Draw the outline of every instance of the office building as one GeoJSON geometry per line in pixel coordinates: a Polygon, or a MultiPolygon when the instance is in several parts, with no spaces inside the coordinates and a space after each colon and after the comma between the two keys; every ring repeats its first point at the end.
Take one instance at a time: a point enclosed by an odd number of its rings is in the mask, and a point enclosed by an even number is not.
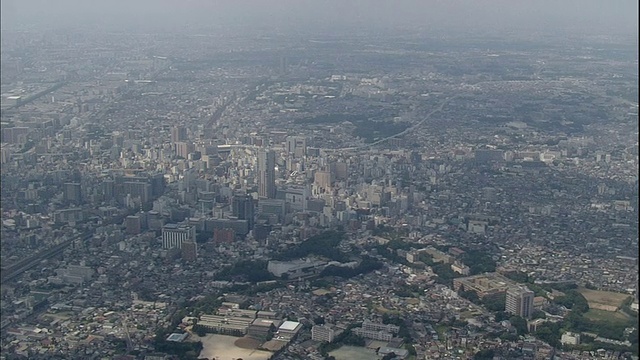
{"type": "Polygon", "coordinates": [[[162,229],[162,245],[164,249],[176,248],[181,249],[184,242],[189,241],[196,242],[196,234],[194,226],[173,224],[166,224],[162,229]]]}
{"type": "Polygon", "coordinates": [[[176,126],[172,128],[171,133],[171,142],[174,143],[183,141],[187,140],[187,131],[185,127],[180,126],[176,126]]]}
{"type": "Polygon", "coordinates": [[[235,237],[235,232],[233,229],[229,228],[214,228],[213,231],[213,239],[214,243],[230,243],[234,241],[235,237]]]}
{"type": "Polygon", "coordinates": [[[100,184],[100,188],[99,190],[101,195],[104,200],[108,201],[112,200],[115,196],[115,181],[110,179],[106,179],[100,184]]]}
{"type": "Polygon", "coordinates": [[[209,232],[213,232],[217,229],[232,229],[235,235],[238,235],[244,237],[249,233],[248,220],[228,219],[205,219],[204,224],[204,231],[209,232]]]}
{"type": "Polygon", "coordinates": [[[330,189],[332,185],[333,181],[333,176],[331,172],[329,171],[317,171],[314,175],[314,185],[319,188],[326,191],[330,189]]]}
{"type": "Polygon", "coordinates": [[[272,226],[268,224],[262,223],[258,223],[254,225],[253,234],[255,240],[261,241],[266,240],[269,234],[272,230],[272,226]]]}
{"type": "Polygon", "coordinates": [[[304,157],[306,154],[306,148],[307,146],[305,137],[295,136],[288,136],[286,139],[286,151],[291,155],[297,158],[304,157]]]}
{"type": "Polygon", "coordinates": [[[346,180],[348,177],[348,167],[346,163],[344,162],[336,162],[331,164],[330,170],[333,175],[333,178],[339,180],[346,180]]]}
{"type": "Polygon", "coordinates": [[[275,152],[272,150],[261,150],[258,154],[258,160],[257,164],[258,174],[258,194],[260,197],[274,199],[276,194],[275,179],[275,152]]]}
{"type": "Polygon", "coordinates": [[[129,195],[133,198],[139,198],[140,202],[144,204],[149,203],[152,199],[152,193],[151,186],[144,178],[144,182],[136,180],[131,181],[127,181],[123,183],[121,189],[122,189],[121,196],[125,196],[129,195]]]}
{"type": "Polygon", "coordinates": [[[197,257],[197,243],[193,241],[183,241],[182,244],[182,258],[183,260],[188,262],[192,262],[196,261],[197,257]]]}
{"type": "Polygon", "coordinates": [[[191,153],[195,152],[195,146],[193,143],[184,141],[180,141],[175,143],[175,155],[184,159],[187,159],[191,153]]]}
{"type": "Polygon", "coordinates": [[[232,205],[232,214],[236,217],[241,220],[246,220],[248,223],[249,229],[252,229],[254,224],[254,204],[253,199],[251,195],[243,194],[237,194],[233,196],[232,205]]]}
{"type": "Polygon", "coordinates": [[[81,184],[79,183],[64,183],[63,197],[64,201],[75,204],[82,204],[82,199],[81,184]]]}
{"type": "Polygon", "coordinates": [[[140,216],[127,216],[125,219],[125,223],[126,233],[130,235],[136,235],[141,233],[142,229],[142,221],[140,216]]]}
{"type": "Polygon", "coordinates": [[[534,296],[534,292],[525,287],[515,287],[507,290],[506,295],[505,311],[512,314],[525,318],[530,318],[531,315],[534,308],[533,303],[534,296]]]}

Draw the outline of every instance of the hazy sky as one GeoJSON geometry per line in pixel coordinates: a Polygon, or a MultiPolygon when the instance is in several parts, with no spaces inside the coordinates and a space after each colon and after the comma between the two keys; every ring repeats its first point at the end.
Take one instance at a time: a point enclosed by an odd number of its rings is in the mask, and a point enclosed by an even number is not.
{"type": "Polygon", "coordinates": [[[153,0],[0,0],[2,7],[2,28],[28,27],[67,28],[83,27],[96,24],[116,29],[131,28],[140,30],[211,26],[237,26],[250,30],[292,31],[301,30],[324,32],[329,29],[342,29],[349,27],[380,29],[402,27],[432,29],[442,31],[470,30],[475,31],[563,31],[601,33],[617,33],[638,34],[638,0],[388,0],[153,0]]]}

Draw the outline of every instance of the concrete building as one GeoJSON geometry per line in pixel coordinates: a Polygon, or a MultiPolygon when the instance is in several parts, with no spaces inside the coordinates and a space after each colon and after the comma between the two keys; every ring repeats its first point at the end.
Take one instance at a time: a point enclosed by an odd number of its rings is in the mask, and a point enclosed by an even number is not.
{"type": "Polygon", "coordinates": [[[235,237],[235,232],[233,229],[229,228],[215,228],[213,231],[213,241],[216,243],[230,243],[234,241],[235,237]]]}
{"type": "Polygon", "coordinates": [[[256,318],[249,326],[247,330],[247,334],[254,337],[261,338],[266,338],[276,330],[280,326],[281,322],[280,320],[259,318],[256,318]]]}
{"type": "Polygon", "coordinates": [[[264,215],[276,215],[278,223],[283,221],[285,214],[286,209],[284,200],[276,199],[261,199],[258,203],[258,213],[264,215]]]}
{"type": "Polygon", "coordinates": [[[488,296],[500,296],[506,293],[509,288],[516,286],[515,283],[502,275],[495,273],[486,273],[467,277],[453,279],[454,290],[457,291],[462,287],[467,291],[472,290],[482,299],[488,296]]]}
{"type": "Polygon", "coordinates": [[[82,198],[81,183],[65,183],[63,189],[63,201],[67,202],[80,205],[82,202],[82,198]]]}
{"type": "Polygon", "coordinates": [[[306,155],[307,142],[305,137],[297,136],[290,136],[286,138],[286,149],[287,153],[294,155],[293,156],[298,158],[303,157],[306,155]]]}
{"type": "Polygon", "coordinates": [[[288,339],[292,339],[299,333],[303,326],[300,322],[290,321],[284,321],[278,328],[277,332],[277,336],[288,339]]]}
{"type": "Polygon", "coordinates": [[[317,171],[314,175],[314,185],[318,188],[325,190],[327,190],[331,188],[333,181],[332,177],[332,173],[328,171],[317,171]]]}
{"type": "Polygon", "coordinates": [[[258,194],[260,197],[272,199],[276,197],[275,176],[275,152],[272,150],[260,150],[258,154],[257,171],[258,169],[258,194]]]}
{"type": "Polygon", "coordinates": [[[366,330],[362,328],[354,328],[353,331],[355,334],[364,338],[382,341],[390,341],[393,337],[393,335],[387,332],[383,331],[366,330]]]}
{"type": "Polygon", "coordinates": [[[534,308],[533,304],[534,296],[534,292],[525,287],[518,287],[514,288],[507,289],[506,296],[505,311],[512,314],[526,318],[530,318],[531,315],[534,308]]]}
{"type": "Polygon", "coordinates": [[[241,220],[247,220],[249,229],[252,229],[254,224],[254,204],[253,199],[251,195],[243,194],[237,194],[233,196],[232,205],[232,212],[234,216],[241,220]]]}
{"type": "Polygon", "coordinates": [[[192,262],[196,261],[197,257],[197,243],[193,241],[183,241],[182,244],[182,259],[185,261],[192,262]]]}
{"type": "Polygon", "coordinates": [[[254,318],[236,317],[213,315],[202,315],[198,321],[197,326],[200,327],[206,331],[214,332],[227,335],[240,336],[245,335],[250,324],[253,322],[254,318]]]}
{"type": "Polygon", "coordinates": [[[304,260],[284,261],[273,260],[269,261],[267,270],[275,276],[277,277],[281,277],[286,274],[290,279],[303,277],[318,274],[324,269],[327,264],[325,261],[316,261],[308,259],[304,260]]]}
{"type": "Polygon", "coordinates": [[[136,235],[141,233],[142,229],[142,224],[141,217],[139,216],[127,216],[125,219],[125,223],[126,233],[130,235],[136,235]]]}
{"type": "Polygon", "coordinates": [[[353,329],[354,333],[359,336],[369,339],[384,341],[391,341],[395,334],[399,333],[399,327],[395,325],[389,324],[384,324],[374,323],[370,321],[363,321],[362,327],[353,329]]]}
{"type": "Polygon", "coordinates": [[[180,126],[176,126],[171,129],[171,142],[174,143],[182,141],[187,140],[187,131],[185,127],[180,126]]]}
{"type": "Polygon", "coordinates": [[[312,340],[322,342],[333,342],[336,335],[336,331],[331,327],[327,325],[314,325],[311,330],[312,336],[312,340]]]}
{"type": "Polygon", "coordinates": [[[162,245],[164,249],[175,248],[181,249],[183,242],[188,241],[196,242],[196,234],[194,226],[173,224],[166,224],[162,229],[162,245]]]}

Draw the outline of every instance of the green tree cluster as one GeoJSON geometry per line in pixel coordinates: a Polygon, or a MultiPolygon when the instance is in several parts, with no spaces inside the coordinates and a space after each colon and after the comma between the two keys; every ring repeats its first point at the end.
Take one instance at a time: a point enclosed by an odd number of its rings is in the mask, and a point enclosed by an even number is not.
{"type": "Polygon", "coordinates": [[[461,259],[463,263],[469,267],[470,275],[474,275],[487,272],[495,272],[496,268],[496,261],[492,257],[490,253],[480,250],[474,249],[466,249],[464,254],[461,255],[461,259]]]}
{"type": "Polygon", "coordinates": [[[345,262],[349,260],[349,257],[341,252],[336,250],[336,248],[343,239],[344,233],[335,231],[328,231],[321,234],[314,236],[291,248],[281,253],[274,257],[275,260],[279,260],[286,261],[306,257],[312,254],[315,255],[325,257],[334,261],[345,262]]]}

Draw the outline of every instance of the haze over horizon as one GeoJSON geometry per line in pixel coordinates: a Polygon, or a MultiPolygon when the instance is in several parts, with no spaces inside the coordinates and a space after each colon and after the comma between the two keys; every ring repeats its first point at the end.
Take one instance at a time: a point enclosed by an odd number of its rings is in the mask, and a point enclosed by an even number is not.
{"type": "Polygon", "coordinates": [[[283,0],[261,1],[250,0],[242,1],[212,1],[198,0],[176,1],[163,0],[115,1],[92,1],[70,0],[53,1],[41,0],[2,0],[2,28],[6,30],[60,30],[91,27],[107,31],[118,30],[136,32],[153,31],[197,31],[218,27],[239,28],[248,32],[255,31],[274,33],[297,31],[336,35],[349,34],[346,29],[381,31],[401,29],[456,33],[481,32],[495,33],[538,32],[602,35],[629,35],[638,37],[638,2],[628,0],[610,2],[597,0],[579,1],[523,1],[489,0],[484,1],[456,0],[452,1],[432,0],[427,1],[405,0],[396,2],[356,0],[347,2],[338,0],[306,1],[283,0]]]}

